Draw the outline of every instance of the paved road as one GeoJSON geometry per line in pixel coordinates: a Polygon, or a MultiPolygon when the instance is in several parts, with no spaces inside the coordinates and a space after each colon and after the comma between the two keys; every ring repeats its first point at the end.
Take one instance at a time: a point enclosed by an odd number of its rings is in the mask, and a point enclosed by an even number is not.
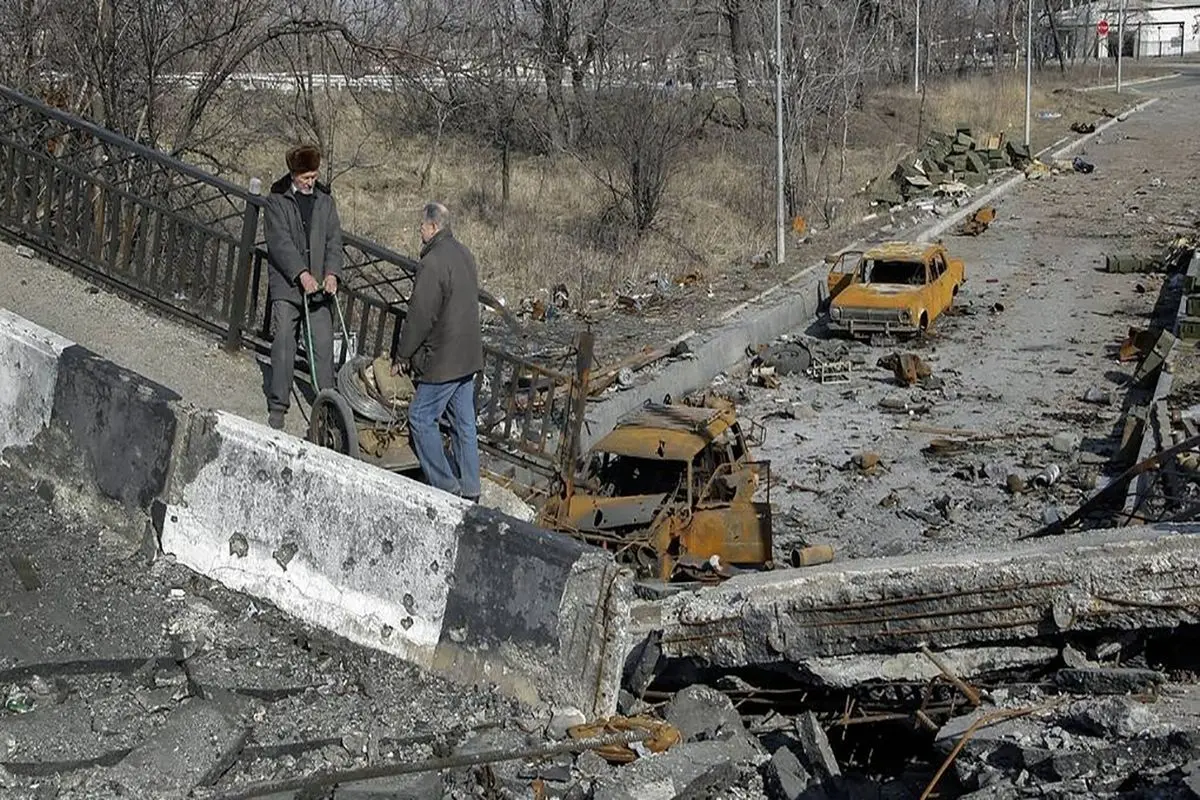
{"type": "Polygon", "coordinates": [[[1160,80],[1156,80],[1144,83],[1136,83],[1129,86],[1130,90],[1136,93],[1153,96],[1168,94],[1200,86],[1200,64],[1182,62],[1171,64],[1163,64],[1164,67],[1179,74],[1160,80]]]}
{"type": "MultiPolygon", "coordinates": [[[[1200,174],[1195,131],[1200,124],[1200,85],[1158,92],[1164,99],[1108,130],[1082,152],[1096,167],[1091,175],[1072,173],[1025,183],[998,204],[998,220],[978,238],[946,237],[950,251],[966,259],[968,280],[962,298],[974,314],[947,319],[930,342],[915,349],[945,384],[944,388],[903,390],[876,363],[890,348],[853,346],[849,353],[864,365],[851,385],[820,386],[805,378],[788,379],[778,392],[748,388],[745,413],[767,415],[787,409],[796,419],[771,419],[764,454],[772,459],[783,544],[798,538],[831,542],[846,556],[997,546],[1040,526],[1050,506],[1069,513],[1105,473],[1122,429],[1121,410],[1134,364],[1118,364],[1112,353],[1131,327],[1146,324],[1164,281],[1161,275],[1114,275],[1101,271],[1106,253],[1154,254],[1176,234],[1193,232],[1198,213],[1193,189],[1200,174]],[[934,435],[898,429],[905,425],[968,430],[1007,438],[973,444],[960,454],[941,459],[922,452],[934,435]],[[1013,471],[1027,480],[1053,463],[1065,474],[1054,487],[1013,497],[1005,491],[1006,474],[1013,471]],[[878,452],[885,467],[870,478],[844,466],[856,452],[878,452]],[[897,415],[879,409],[883,397],[898,398],[929,411],[897,415]],[[1053,434],[1064,434],[1080,443],[1064,454],[1048,447],[1053,434]],[[1093,405],[1080,399],[1090,387],[1112,395],[1112,405],[1093,405]]],[[[836,357],[838,343],[817,338],[815,346],[836,357]]]]}
{"type": "MultiPolygon", "coordinates": [[[[126,301],[72,274],[56,268],[39,259],[20,257],[12,246],[0,242],[0,305],[155,381],[173,389],[194,405],[224,410],[265,423],[266,404],[263,386],[266,365],[250,352],[230,354],[221,349],[216,337],[166,318],[138,304],[126,301]]],[[[288,417],[287,430],[301,437],[306,429],[302,415],[294,410],[288,417]]]]}

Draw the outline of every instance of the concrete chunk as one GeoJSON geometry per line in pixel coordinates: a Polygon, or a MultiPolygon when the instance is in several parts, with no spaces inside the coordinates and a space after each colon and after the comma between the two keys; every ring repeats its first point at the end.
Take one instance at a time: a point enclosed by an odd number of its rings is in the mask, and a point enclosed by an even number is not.
{"type": "Polygon", "coordinates": [[[810,771],[823,778],[841,776],[841,771],[826,734],[815,714],[808,712],[796,720],[796,733],[810,771]]]}
{"type": "Polygon", "coordinates": [[[686,790],[695,792],[694,782],[704,783],[704,777],[714,770],[729,770],[734,764],[752,761],[756,754],[751,744],[742,736],[725,741],[705,741],[678,745],[663,753],[641,758],[598,781],[593,788],[592,800],[673,800],[686,790]]]}
{"type": "Polygon", "coordinates": [[[764,788],[770,800],[796,800],[803,795],[812,777],[792,751],[786,747],[780,747],[773,755],[770,761],[765,764],[763,770],[764,788]]]}
{"type": "Polygon", "coordinates": [[[152,796],[166,800],[170,798],[184,798],[204,775],[216,766],[235,746],[245,728],[212,703],[194,699],[173,708],[162,728],[149,733],[148,738],[103,777],[127,789],[126,796],[152,796]]]}
{"type": "Polygon", "coordinates": [[[744,725],[732,702],[725,694],[704,685],[693,685],[677,692],[664,710],[664,719],[680,730],[684,741],[695,741],[715,738],[721,733],[744,733],[744,725]]]}

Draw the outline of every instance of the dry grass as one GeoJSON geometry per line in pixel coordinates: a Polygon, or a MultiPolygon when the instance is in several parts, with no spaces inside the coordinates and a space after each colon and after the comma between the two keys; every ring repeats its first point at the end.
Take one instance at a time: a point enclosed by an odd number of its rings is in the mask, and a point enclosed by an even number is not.
{"type": "MultiPolygon", "coordinates": [[[[420,182],[434,142],[427,136],[386,136],[351,103],[337,111],[336,143],[341,153],[357,152],[356,166],[345,170],[345,156],[333,164],[336,191],[345,227],[403,252],[416,253],[416,221],[423,202],[441,199],[456,213],[456,230],[477,255],[484,284],[511,303],[564,282],[575,297],[596,297],[631,281],[638,284],[656,274],[671,278],[696,269],[710,279],[744,266],[752,255],[771,248],[774,238],[774,166],[770,141],[722,130],[704,138],[680,165],[671,183],[658,230],[637,240],[612,238],[603,222],[612,199],[588,168],[571,158],[519,157],[513,158],[510,203],[501,210],[499,165],[495,151],[449,136],[441,142],[425,187],[420,182]]],[[[947,131],[964,122],[978,132],[1003,133],[1018,141],[1024,136],[1024,73],[1001,74],[929,83],[924,98],[898,87],[874,94],[852,120],[845,170],[836,169],[828,203],[806,211],[811,227],[824,228],[829,216],[833,229],[821,239],[832,239],[839,228],[859,220],[868,209],[861,189],[877,176],[886,173],[933,128],[947,131]]],[[[1096,84],[1095,66],[1062,74],[1053,69],[1035,74],[1033,111],[1058,111],[1060,118],[1033,121],[1033,145],[1041,149],[1066,135],[1071,121],[1095,119],[1102,107],[1121,108],[1131,100],[1110,91],[1080,92],[1075,88],[1096,84]]],[[[238,173],[272,180],[282,173],[283,138],[262,135],[232,144],[229,155],[238,173]]],[[[1153,70],[1133,64],[1127,72],[1130,80],[1153,70]]]]}

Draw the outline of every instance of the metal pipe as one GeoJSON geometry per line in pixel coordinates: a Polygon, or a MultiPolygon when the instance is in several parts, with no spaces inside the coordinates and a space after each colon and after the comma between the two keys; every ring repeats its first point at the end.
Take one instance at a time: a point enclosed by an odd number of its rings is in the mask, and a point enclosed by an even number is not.
{"type": "Polygon", "coordinates": [[[780,0],[776,0],[775,41],[776,69],[776,152],[777,168],[776,173],[777,197],[776,264],[781,265],[786,264],[785,241],[784,174],[783,115],[782,4],[780,0]]]}
{"type": "Polygon", "coordinates": [[[920,0],[915,0],[915,25],[914,48],[914,92],[920,94],[920,59],[919,55],[920,47],[920,0]]]}
{"type": "Polygon", "coordinates": [[[1123,34],[1126,6],[1125,0],[1121,0],[1118,19],[1117,30],[1118,37],[1117,60],[1116,87],[1116,92],[1120,94],[1122,87],[1122,69],[1123,45],[1123,34]]]}
{"type": "Polygon", "coordinates": [[[1032,66],[1032,15],[1033,0],[1027,0],[1026,65],[1025,106],[1025,116],[1024,143],[1027,147],[1031,145],[1032,66]]]}

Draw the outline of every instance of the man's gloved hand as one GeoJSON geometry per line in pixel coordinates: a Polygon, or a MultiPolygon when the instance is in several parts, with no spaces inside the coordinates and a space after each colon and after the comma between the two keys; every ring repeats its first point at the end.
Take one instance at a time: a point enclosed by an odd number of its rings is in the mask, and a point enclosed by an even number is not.
{"type": "Polygon", "coordinates": [[[310,272],[305,271],[300,274],[299,279],[302,290],[307,295],[313,294],[319,292],[321,288],[310,272]]]}
{"type": "Polygon", "coordinates": [[[410,370],[410,365],[408,359],[398,359],[393,360],[390,372],[394,376],[402,374],[409,374],[410,370]]]}
{"type": "Polygon", "coordinates": [[[338,285],[337,276],[330,274],[324,277],[323,285],[323,289],[326,294],[332,295],[336,295],[338,285]]]}

